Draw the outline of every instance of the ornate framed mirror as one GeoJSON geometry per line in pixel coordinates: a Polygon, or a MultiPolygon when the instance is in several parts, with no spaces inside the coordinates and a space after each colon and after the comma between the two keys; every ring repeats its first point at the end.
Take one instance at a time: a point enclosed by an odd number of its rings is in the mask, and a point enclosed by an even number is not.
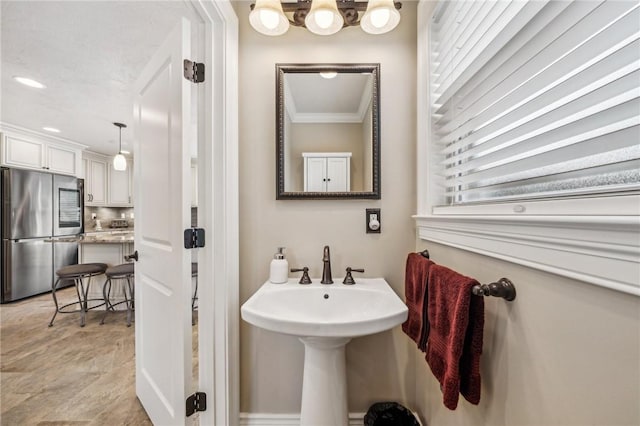
{"type": "Polygon", "coordinates": [[[379,64],[276,64],[276,179],[276,199],[380,199],[380,169],[379,64]]]}

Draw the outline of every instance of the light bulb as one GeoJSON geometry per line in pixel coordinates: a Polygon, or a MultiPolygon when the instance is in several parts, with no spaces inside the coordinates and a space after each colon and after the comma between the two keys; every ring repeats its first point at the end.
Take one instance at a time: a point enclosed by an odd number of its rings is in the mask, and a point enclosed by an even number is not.
{"type": "Polygon", "coordinates": [[[262,34],[270,36],[276,36],[284,34],[289,29],[289,20],[284,14],[280,0],[256,0],[255,5],[249,16],[249,20],[252,27],[257,31],[262,34]]]}
{"type": "Polygon", "coordinates": [[[317,10],[314,17],[316,23],[320,28],[325,29],[329,28],[332,24],[334,20],[334,15],[332,11],[328,10],[317,10]]]}
{"type": "Polygon", "coordinates": [[[280,21],[279,15],[276,11],[265,9],[267,10],[260,10],[260,20],[264,26],[270,30],[274,30],[278,25],[280,21]]]}
{"type": "Polygon", "coordinates": [[[330,35],[336,33],[343,27],[344,19],[342,15],[338,10],[336,0],[312,0],[310,11],[305,18],[305,27],[311,32],[318,35],[330,35]]]}
{"type": "Polygon", "coordinates": [[[119,153],[114,157],[113,162],[113,166],[114,170],[122,171],[126,170],[127,165],[126,162],[126,158],[120,153],[119,153]]]}
{"type": "Polygon", "coordinates": [[[390,18],[390,13],[388,9],[384,8],[380,8],[372,11],[371,14],[371,23],[374,27],[379,28],[383,28],[388,22],[390,18]]]}
{"type": "Polygon", "coordinates": [[[362,30],[370,34],[384,34],[394,29],[398,24],[400,20],[400,14],[396,8],[393,0],[369,0],[365,14],[361,18],[360,22],[362,30]]]}

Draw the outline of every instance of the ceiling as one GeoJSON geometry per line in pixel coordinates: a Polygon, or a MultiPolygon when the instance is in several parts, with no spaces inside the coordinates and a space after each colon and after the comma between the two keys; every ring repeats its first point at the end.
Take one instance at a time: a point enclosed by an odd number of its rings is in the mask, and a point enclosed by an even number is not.
{"type": "Polygon", "coordinates": [[[293,122],[323,122],[327,123],[336,122],[362,122],[371,100],[372,92],[372,73],[338,73],[334,78],[323,78],[320,73],[303,73],[287,72],[284,77],[285,83],[285,101],[286,109],[293,122]]]}
{"type": "MultiPolygon", "coordinates": [[[[56,136],[87,145],[90,150],[109,155],[115,154],[118,149],[118,128],[111,123],[120,122],[131,125],[133,109],[132,98],[132,85],[144,66],[180,18],[189,14],[184,1],[12,1],[2,0],[0,4],[1,66],[0,92],[1,98],[0,121],[42,133],[45,126],[61,129],[56,136]],[[35,89],[16,83],[14,76],[28,77],[46,85],[46,89],[35,89]]],[[[132,150],[131,126],[122,132],[123,149],[132,150]]]]}

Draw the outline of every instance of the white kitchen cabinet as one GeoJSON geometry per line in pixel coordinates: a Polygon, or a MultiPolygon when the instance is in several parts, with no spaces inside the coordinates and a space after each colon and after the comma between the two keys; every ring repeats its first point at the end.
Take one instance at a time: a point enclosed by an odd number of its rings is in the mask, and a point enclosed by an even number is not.
{"type": "Polygon", "coordinates": [[[350,192],[350,161],[352,154],[349,152],[337,152],[335,153],[303,153],[304,165],[304,192],[350,192]]]}
{"type": "Polygon", "coordinates": [[[109,163],[108,176],[108,205],[118,207],[133,207],[132,184],[132,163],[128,159],[126,171],[119,171],[114,169],[112,162],[109,163]]]}
{"type": "Polygon", "coordinates": [[[83,160],[84,164],[85,192],[85,205],[90,206],[103,206],[107,205],[107,176],[109,164],[107,158],[95,155],[87,156],[86,153],[83,160]]]}
{"type": "Polygon", "coordinates": [[[112,162],[113,157],[106,156],[90,152],[85,152],[83,158],[85,174],[85,205],[90,206],[133,207],[133,165],[131,160],[127,160],[127,169],[123,171],[114,170],[112,162]]]}
{"type": "Polygon", "coordinates": [[[3,132],[1,139],[1,164],[6,166],[42,170],[50,172],[75,176],[80,175],[81,145],[69,144],[62,142],[48,140],[47,136],[25,131],[21,132],[13,132],[3,132]]]}

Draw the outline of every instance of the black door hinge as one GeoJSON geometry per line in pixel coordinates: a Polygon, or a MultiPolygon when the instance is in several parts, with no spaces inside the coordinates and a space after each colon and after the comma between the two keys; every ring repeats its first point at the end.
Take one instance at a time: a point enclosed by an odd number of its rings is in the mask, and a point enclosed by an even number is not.
{"type": "Polygon", "coordinates": [[[201,228],[189,228],[184,230],[184,248],[189,249],[203,247],[205,246],[205,230],[201,228]]]}
{"type": "Polygon", "coordinates": [[[188,417],[192,415],[197,412],[205,411],[207,407],[206,404],[206,394],[202,392],[196,392],[188,397],[186,400],[186,416],[188,417]]]}
{"type": "Polygon", "coordinates": [[[200,83],[205,81],[205,64],[201,63],[193,62],[187,59],[185,59],[183,63],[184,65],[184,78],[194,83],[200,83]]]}

